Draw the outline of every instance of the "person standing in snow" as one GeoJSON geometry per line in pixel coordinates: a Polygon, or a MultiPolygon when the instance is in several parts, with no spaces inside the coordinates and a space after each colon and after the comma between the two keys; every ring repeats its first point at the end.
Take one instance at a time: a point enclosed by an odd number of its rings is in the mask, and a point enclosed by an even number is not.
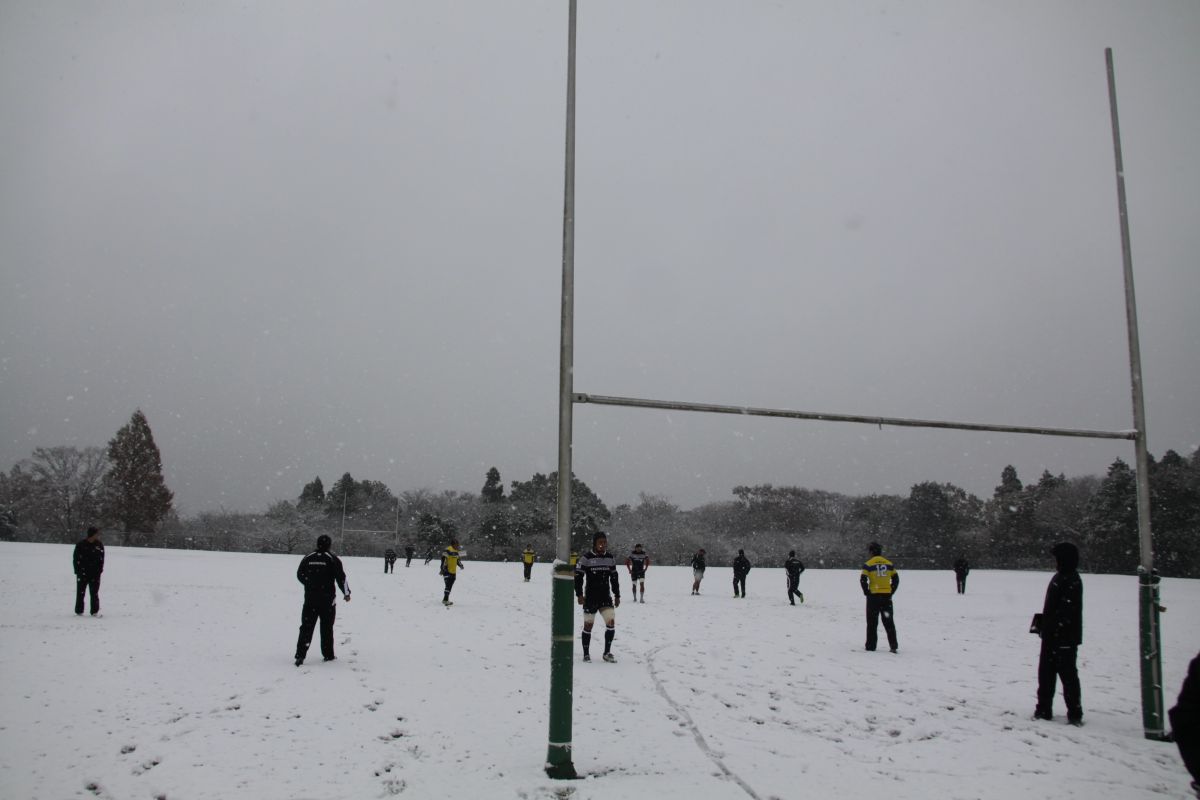
{"type": "Polygon", "coordinates": [[[699,589],[705,573],[706,565],[706,550],[701,547],[693,557],[691,564],[693,571],[693,585],[691,595],[700,595],[699,589]]]}
{"type": "Polygon", "coordinates": [[[406,545],[404,549],[406,558],[406,568],[411,567],[411,562],[413,558],[415,553],[415,548],[410,544],[406,545]]]}
{"type": "Polygon", "coordinates": [[[798,590],[798,583],[801,575],[805,570],[805,566],[801,560],[796,557],[796,552],[793,550],[789,552],[789,558],[785,561],[784,566],[787,583],[787,593],[790,604],[794,606],[796,596],[802,604],[804,600],[803,593],[798,590]]]}
{"type": "Polygon", "coordinates": [[[75,614],[81,616],[84,612],[84,600],[85,592],[90,592],[90,616],[97,616],[100,610],[99,599],[99,591],[105,556],[104,547],[100,539],[100,530],[95,527],[89,527],[85,538],[76,544],[73,554],[73,569],[77,580],[76,591],[75,614]]]}
{"type": "Polygon", "coordinates": [[[1176,743],[1185,766],[1194,779],[1191,786],[1196,795],[1200,798],[1200,653],[1190,663],[1186,677],[1183,683],[1175,706],[1170,709],[1168,713],[1172,728],[1172,735],[1176,743]]]}
{"type": "Polygon", "coordinates": [[[734,597],[745,599],[746,595],[745,581],[749,571],[751,570],[751,563],[745,555],[744,550],[738,549],[738,555],[734,560],[732,565],[733,571],[733,583],[734,597]]]}
{"type": "Polygon", "coordinates": [[[1060,542],[1052,547],[1050,551],[1056,561],[1056,572],[1048,584],[1038,630],[1041,641],[1038,669],[1037,703],[1034,714],[1035,719],[1050,720],[1057,681],[1061,680],[1068,721],[1072,725],[1082,725],[1081,689],[1077,668],[1077,652],[1082,640],[1082,620],[1083,586],[1078,572],[1079,556],[1078,547],[1070,542],[1060,542]]]}
{"type": "Polygon", "coordinates": [[[316,551],[303,558],[297,570],[297,579],[304,587],[305,595],[301,622],[295,656],[295,666],[301,666],[307,654],[316,624],[320,623],[321,652],[325,661],[335,660],[333,629],[336,613],[336,589],[340,589],[346,602],[350,602],[351,592],[342,563],[338,557],[330,552],[331,538],[323,534],[317,538],[316,551]]]}
{"type": "Polygon", "coordinates": [[[867,626],[865,650],[876,651],[878,622],[881,616],[892,654],[898,652],[898,642],[894,620],[893,597],[899,586],[899,576],[892,563],[881,555],[882,549],[880,544],[873,542],[868,545],[868,560],[864,563],[860,578],[860,585],[866,598],[866,608],[867,626]]]}
{"type": "Polygon", "coordinates": [[[530,544],[527,546],[522,554],[522,558],[524,574],[524,581],[528,583],[531,579],[532,567],[536,559],[536,555],[530,544]]]}
{"type": "Polygon", "coordinates": [[[605,533],[597,532],[593,538],[593,547],[577,561],[574,573],[575,591],[578,604],[583,606],[584,622],[581,637],[584,662],[591,662],[590,651],[591,633],[597,612],[604,618],[606,627],[603,660],[607,662],[616,662],[610,648],[615,635],[615,609],[620,603],[619,581],[615,559],[607,550],[607,538],[605,533]]]}
{"type": "Polygon", "coordinates": [[[459,543],[456,538],[452,538],[449,545],[442,554],[439,573],[444,578],[444,594],[442,602],[444,606],[450,606],[454,603],[449,599],[452,588],[456,580],[458,570],[466,568],[461,559],[466,555],[459,548],[459,543]]]}
{"type": "Polygon", "coordinates": [[[389,547],[385,552],[384,556],[385,562],[385,573],[394,572],[394,565],[397,559],[397,553],[393,548],[389,547]]]}
{"type": "Polygon", "coordinates": [[[638,596],[639,584],[641,589],[641,602],[644,603],[645,577],[650,565],[650,560],[641,544],[636,544],[632,552],[626,559],[625,564],[630,574],[634,602],[638,602],[638,596]]]}
{"type": "Polygon", "coordinates": [[[970,571],[969,564],[965,555],[961,555],[954,563],[953,568],[956,576],[957,594],[965,594],[966,578],[970,571]]]}

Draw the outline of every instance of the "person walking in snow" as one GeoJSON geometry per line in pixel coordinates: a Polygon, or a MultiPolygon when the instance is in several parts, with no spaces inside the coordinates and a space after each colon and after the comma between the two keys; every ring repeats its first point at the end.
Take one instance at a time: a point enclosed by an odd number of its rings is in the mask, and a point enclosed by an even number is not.
{"type": "Polygon", "coordinates": [[[335,660],[334,640],[333,631],[336,613],[336,593],[339,588],[346,602],[350,602],[351,592],[341,560],[330,551],[331,537],[323,534],[316,541],[316,550],[303,558],[297,570],[297,579],[304,587],[304,602],[295,656],[295,664],[298,668],[303,664],[312,639],[315,626],[320,622],[320,643],[322,655],[325,661],[335,660]]]}
{"type": "Polygon", "coordinates": [[[76,578],[76,590],[75,615],[84,614],[84,600],[85,592],[90,592],[90,616],[96,616],[100,613],[99,592],[105,557],[104,546],[100,540],[100,530],[95,527],[89,527],[85,538],[76,544],[73,554],[73,567],[76,578]]]}
{"type": "Polygon", "coordinates": [[[966,578],[970,571],[969,564],[965,555],[961,555],[954,563],[953,568],[956,576],[957,594],[965,594],[966,578]]]}
{"type": "Polygon", "coordinates": [[[700,585],[703,579],[706,568],[706,550],[701,547],[693,557],[691,563],[693,571],[693,579],[692,595],[699,595],[700,585]]]}
{"type": "Polygon", "coordinates": [[[450,606],[454,603],[449,599],[451,591],[456,579],[458,570],[465,569],[465,564],[461,560],[466,554],[459,549],[459,543],[456,538],[452,538],[449,545],[442,554],[439,573],[444,578],[444,594],[442,602],[444,606],[450,606]]]}
{"type": "Polygon", "coordinates": [[[805,566],[801,560],[796,557],[796,552],[792,550],[784,564],[785,573],[787,582],[787,591],[789,602],[793,607],[797,596],[802,604],[804,600],[803,593],[799,591],[798,586],[800,576],[805,570],[805,566]]]}
{"type": "Polygon", "coordinates": [[[411,562],[413,558],[415,553],[415,549],[413,545],[409,544],[410,545],[406,545],[404,549],[406,558],[406,568],[411,567],[411,562]]]}
{"type": "Polygon", "coordinates": [[[648,555],[641,544],[636,544],[633,550],[625,561],[631,580],[634,602],[638,602],[639,585],[641,589],[641,602],[644,603],[645,581],[645,576],[650,565],[650,560],[648,555]]]}
{"type": "Polygon", "coordinates": [[[900,580],[892,562],[881,555],[882,549],[880,544],[873,542],[868,545],[868,560],[864,563],[860,578],[860,584],[866,600],[867,628],[865,650],[876,651],[878,622],[882,618],[891,653],[898,652],[898,642],[894,620],[893,597],[898,588],[900,580]]]}
{"type": "Polygon", "coordinates": [[[522,558],[524,574],[524,581],[528,583],[531,579],[532,567],[536,559],[536,555],[530,544],[528,544],[522,554],[522,558]]]}
{"type": "Polygon", "coordinates": [[[430,547],[427,551],[425,558],[424,564],[427,565],[431,562],[435,554],[435,551],[433,547],[430,547]]]}
{"type": "Polygon", "coordinates": [[[389,547],[384,553],[385,567],[385,574],[390,572],[394,573],[394,565],[397,559],[397,553],[393,548],[389,547]]]}
{"type": "Polygon", "coordinates": [[[1078,571],[1079,549],[1071,542],[1061,542],[1054,545],[1050,551],[1056,561],[1056,572],[1048,584],[1038,629],[1041,640],[1038,669],[1037,703],[1034,714],[1035,719],[1050,720],[1057,681],[1061,680],[1068,721],[1072,725],[1082,725],[1081,687],[1077,667],[1077,652],[1082,640],[1082,621],[1083,587],[1078,571]]]}
{"type": "Polygon", "coordinates": [[[733,582],[734,598],[740,597],[745,599],[746,595],[746,590],[745,585],[746,577],[751,569],[751,563],[745,555],[744,550],[738,549],[738,555],[733,562],[733,582]]]}
{"type": "Polygon", "coordinates": [[[593,537],[592,549],[583,555],[575,565],[574,578],[577,601],[584,611],[584,622],[581,637],[583,661],[590,662],[591,633],[597,612],[604,619],[606,627],[603,660],[607,662],[616,662],[610,648],[615,635],[615,609],[620,603],[619,582],[615,558],[607,551],[607,535],[599,530],[593,537]]]}

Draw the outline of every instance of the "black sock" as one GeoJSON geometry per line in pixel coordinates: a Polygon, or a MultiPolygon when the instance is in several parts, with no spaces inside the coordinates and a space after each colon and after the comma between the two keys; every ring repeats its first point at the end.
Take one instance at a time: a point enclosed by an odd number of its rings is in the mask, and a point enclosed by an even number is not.
{"type": "Polygon", "coordinates": [[[611,627],[607,627],[605,633],[605,647],[604,652],[609,653],[611,649],[611,645],[615,635],[615,628],[611,627]]]}
{"type": "Polygon", "coordinates": [[[586,656],[589,652],[591,637],[591,632],[586,630],[581,633],[581,639],[583,652],[586,656]]]}

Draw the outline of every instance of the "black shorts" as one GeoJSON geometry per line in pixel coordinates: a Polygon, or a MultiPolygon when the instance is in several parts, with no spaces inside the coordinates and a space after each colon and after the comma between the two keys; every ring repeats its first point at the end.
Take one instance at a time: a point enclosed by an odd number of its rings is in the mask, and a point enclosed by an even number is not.
{"type": "Polygon", "coordinates": [[[614,607],[614,603],[611,598],[595,601],[585,598],[583,606],[583,610],[585,614],[594,615],[604,608],[610,608],[614,607]]]}

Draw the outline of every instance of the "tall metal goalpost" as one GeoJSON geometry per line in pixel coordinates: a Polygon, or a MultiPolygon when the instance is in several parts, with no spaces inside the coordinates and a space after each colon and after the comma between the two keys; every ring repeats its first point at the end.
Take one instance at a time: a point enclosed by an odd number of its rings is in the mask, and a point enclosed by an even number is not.
{"type": "Polygon", "coordinates": [[[574,393],[574,246],[575,102],[577,0],[569,0],[566,125],[559,393],[558,490],[556,525],[556,558],[553,571],[551,629],[551,684],[546,772],[551,778],[572,779],[578,776],[573,762],[572,719],[574,620],[573,569],[569,562],[571,529],[571,467],[574,405],[583,403],[629,407],[911,427],[1000,432],[1050,436],[1131,440],[1135,443],[1139,542],[1139,611],[1142,712],[1144,737],[1165,742],[1160,643],[1149,510],[1148,456],[1138,332],[1112,49],[1105,50],[1116,172],[1122,251],[1134,429],[1114,431],[972,423],[811,412],[574,393]]]}

